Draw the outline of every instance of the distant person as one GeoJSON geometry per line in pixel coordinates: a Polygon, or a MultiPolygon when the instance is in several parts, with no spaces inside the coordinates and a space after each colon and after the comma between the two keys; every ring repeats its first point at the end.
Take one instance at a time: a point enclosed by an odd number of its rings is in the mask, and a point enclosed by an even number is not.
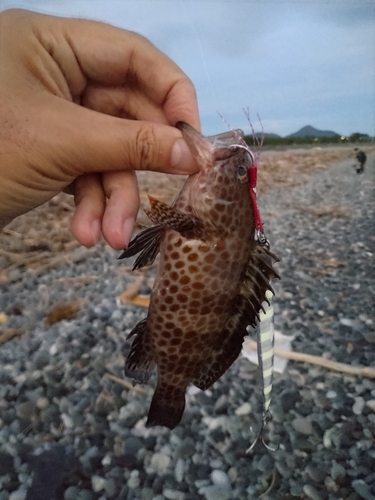
{"type": "Polygon", "coordinates": [[[357,152],[356,155],[356,159],[358,160],[359,164],[360,165],[356,167],[356,171],[358,174],[362,174],[364,171],[364,169],[367,158],[366,154],[362,151],[358,150],[358,148],[355,148],[354,151],[357,152]]]}

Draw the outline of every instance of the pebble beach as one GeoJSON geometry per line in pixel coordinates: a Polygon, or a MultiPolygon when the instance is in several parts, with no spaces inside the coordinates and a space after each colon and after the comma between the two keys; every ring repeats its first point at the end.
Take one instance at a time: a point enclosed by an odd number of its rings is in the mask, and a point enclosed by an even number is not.
{"type": "Polygon", "coordinates": [[[267,430],[267,438],[279,448],[272,452],[258,443],[250,454],[245,454],[261,422],[262,395],[258,367],[242,357],[205,393],[192,386],[187,390],[187,405],[181,424],[173,430],[144,427],[155,384],[155,376],[147,386],[135,386],[123,377],[124,359],[122,351],[131,348],[126,336],[147,313],[147,308],[122,300],[123,293],[140,277],[146,294],[156,268],[132,274],[131,263],[117,260],[120,254],[102,243],[88,250],[73,242],[67,231],[72,202],[64,196],[7,227],[1,236],[0,270],[0,500],[249,500],[254,499],[375,500],[375,367],[374,280],[375,147],[370,148],[364,175],[355,174],[353,150],[334,161],[319,160],[311,170],[294,168],[296,152],[265,152],[265,165],[272,165],[280,181],[273,185],[271,174],[260,188],[259,205],[272,251],[281,259],[277,267],[282,279],[273,283],[276,294],[274,302],[276,329],[293,338],[292,351],[358,368],[357,375],[300,361],[289,361],[284,372],[275,374],[272,405],[273,419],[267,430]],[[275,168],[275,158],[283,157],[283,170],[275,168]],[[63,220],[57,228],[57,215],[63,220]]]}

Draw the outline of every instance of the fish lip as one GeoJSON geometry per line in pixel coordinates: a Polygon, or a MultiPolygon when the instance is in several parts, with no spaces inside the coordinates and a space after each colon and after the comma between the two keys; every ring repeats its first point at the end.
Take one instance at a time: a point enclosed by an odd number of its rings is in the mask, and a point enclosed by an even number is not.
{"type": "Polygon", "coordinates": [[[182,121],[178,121],[175,126],[180,130],[185,141],[195,160],[199,166],[201,171],[207,171],[217,161],[221,161],[226,160],[235,155],[240,148],[249,150],[243,138],[243,131],[239,129],[233,130],[223,133],[205,137],[190,125],[182,121]]]}
{"type": "Polygon", "coordinates": [[[213,160],[214,146],[202,136],[199,132],[186,122],[180,121],[175,124],[177,129],[181,131],[183,138],[187,145],[195,160],[199,166],[201,171],[205,171],[212,166],[213,160]]]}

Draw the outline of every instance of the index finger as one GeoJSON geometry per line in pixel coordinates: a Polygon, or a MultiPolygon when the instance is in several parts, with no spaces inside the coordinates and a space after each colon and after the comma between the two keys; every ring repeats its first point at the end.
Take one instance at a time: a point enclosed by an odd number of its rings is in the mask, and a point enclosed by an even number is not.
{"type": "MultiPolygon", "coordinates": [[[[59,18],[60,35],[65,38],[73,52],[80,69],[86,79],[105,85],[120,86],[124,85],[137,87],[153,102],[162,108],[170,125],[174,125],[179,120],[186,121],[194,127],[200,129],[200,125],[196,93],[194,86],[189,78],[174,62],[161,52],[142,36],[104,23],[79,19],[72,19],[68,22],[59,18]]],[[[64,48],[65,44],[57,44],[56,29],[54,25],[49,42],[54,45],[53,55],[63,72],[68,82],[70,76],[65,74],[70,69],[65,60],[64,48]]]]}

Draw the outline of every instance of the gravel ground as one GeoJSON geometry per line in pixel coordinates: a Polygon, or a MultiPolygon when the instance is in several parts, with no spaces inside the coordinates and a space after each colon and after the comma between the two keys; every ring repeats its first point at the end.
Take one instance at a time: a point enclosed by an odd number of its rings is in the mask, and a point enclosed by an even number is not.
{"type": "MultiPolygon", "coordinates": [[[[89,251],[76,249],[74,261],[47,268],[42,273],[12,271],[11,279],[1,285],[0,311],[8,317],[6,327],[23,333],[0,346],[0,500],[83,500],[106,499],[148,500],[200,500],[297,499],[375,499],[375,379],[352,376],[301,363],[289,362],[286,372],[276,376],[272,407],[274,418],[269,427],[271,442],[279,441],[279,449],[272,453],[259,444],[249,456],[245,452],[253,436],[251,425],[258,426],[262,398],[257,368],[242,357],[208,392],[189,388],[186,409],[181,425],[172,431],[144,426],[153,386],[125,388],[107,375],[122,377],[123,360],[120,351],[127,333],[145,314],[145,309],[122,302],[118,297],[135,278],[113,250],[101,247],[89,251]],[[68,300],[80,308],[77,317],[48,325],[45,313],[53,306],[68,300]]],[[[356,175],[349,159],[312,174],[308,183],[266,192],[259,200],[272,250],[282,259],[279,265],[282,281],[276,284],[276,327],[285,334],[294,336],[293,349],[353,365],[375,367],[374,297],[374,159],[371,155],[365,175],[356,175]]]]}

